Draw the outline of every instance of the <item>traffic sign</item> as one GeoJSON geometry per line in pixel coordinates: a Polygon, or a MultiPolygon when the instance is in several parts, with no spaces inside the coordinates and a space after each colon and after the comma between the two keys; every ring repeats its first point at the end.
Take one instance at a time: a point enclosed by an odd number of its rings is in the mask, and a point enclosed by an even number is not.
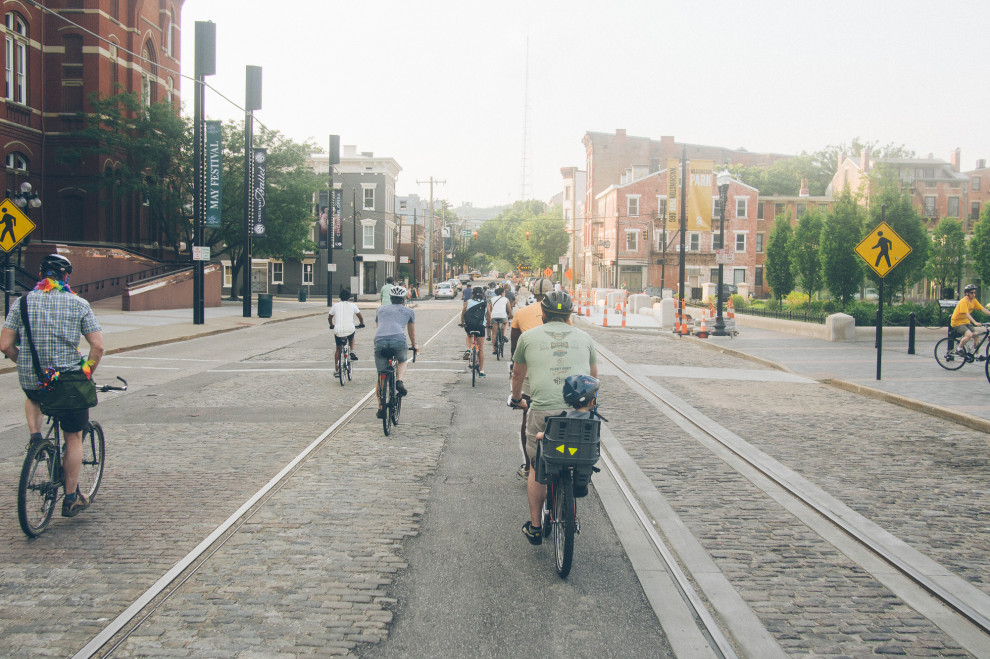
{"type": "Polygon", "coordinates": [[[35,229],[36,225],[8,198],[0,206],[0,247],[6,252],[10,252],[19,244],[35,229]]]}
{"type": "Polygon", "coordinates": [[[544,274],[546,278],[550,278],[553,274],[553,270],[548,267],[544,270],[543,274],[544,274]]]}
{"type": "Polygon", "coordinates": [[[462,238],[471,238],[473,232],[469,229],[462,229],[462,230],[461,234],[462,238]]]}
{"type": "Polygon", "coordinates": [[[881,278],[885,276],[911,253],[912,249],[886,222],[880,222],[863,241],[856,246],[855,251],[881,278]]]}

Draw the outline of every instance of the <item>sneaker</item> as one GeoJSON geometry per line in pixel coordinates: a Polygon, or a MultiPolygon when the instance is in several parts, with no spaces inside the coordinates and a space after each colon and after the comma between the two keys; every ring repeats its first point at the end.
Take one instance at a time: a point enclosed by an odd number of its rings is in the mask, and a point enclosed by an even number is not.
{"type": "Polygon", "coordinates": [[[386,418],[385,417],[385,412],[384,408],[381,408],[377,410],[376,414],[377,418],[382,419],[386,418]]]}
{"type": "Polygon", "coordinates": [[[397,380],[395,384],[396,390],[399,396],[406,396],[408,392],[404,385],[402,381],[397,380]]]}
{"type": "Polygon", "coordinates": [[[584,485],[574,485],[574,494],[575,498],[580,498],[588,496],[588,485],[586,484],[584,485]]]}
{"type": "Polygon", "coordinates": [[[955,354],[961,357],[966,357],[967,353],[965,349],[964,348],[960,348],[955,350],[955,354]]]}
{"type": "Polygon", "coordinates": [[[478,373],[478,377],[482,378],[486,377],[486,373],[482,371],[479,371],[478,373]]]}
{"type": "Polygon", "coordinates": [[[530,521],[527,521],[522,528],[522,532],[529,542],[534,546],[542,544],[542,529],[533,527],[530,521]]]}
{"type": "Polygon", "coordinates": [[[471,352],[472,351],[468,350],[464,352],[462,359],[465,360],[469,360],[470,358],[471,352]]]}
{"type": "Polygon", "coordinates": [[[352,361],[356,361],[359,359],[357,355],[353,352],[350,353],[350,358],[352,361]]]}
{"type": "Polygon", "coordinates": [[[517,475],[525,480],[528,480],[529,470],[529,466],[526,464],[522,464],[517,471],[517,475]]]}
{"type": "Polygon", "coordinates": [[[335,370],[333,373],[333,377],[336,378],[340,376],[340,372],[339,370],[335,370]]]}
{"type": "Polygon", "coordinates": [[[87,508],[90,504],[89,500],[82,494],[77,494],[76,499],[70,502],[67,498],[63,500],[62,513],[62,517],[73,517],[83,510],[87,508]]]}

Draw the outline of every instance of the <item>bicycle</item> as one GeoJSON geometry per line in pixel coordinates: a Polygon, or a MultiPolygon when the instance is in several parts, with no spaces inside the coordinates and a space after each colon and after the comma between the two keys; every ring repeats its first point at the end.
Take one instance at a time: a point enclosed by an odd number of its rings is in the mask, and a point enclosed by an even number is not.
{"type": "Polygon", "coordinates": [[[959,337],[951,327],[948,328],[948,335],[936,343],[934,350],[934,355],[937,362],[944,369],[953,371],[961,368],[966,364],[978,361],[987,362],[990,357],[990,341],[987,340],[990,335],[990,324],[985,323],[981,325],[984,330],[978,341],[974,335],[974,345],[972,351],[967,351],[966,356],[958,355],[955,351],[955,346],[959,337]],[[982,348],[984,354],[978,354],[982,348]]]}
{"type": "Polygon", "coordinates": [[[504,354],[506,339],[503,332],[504,323],[497,320],[493,321],[494,329],[493,328],[494,336],[494,350],[497,360],[501,360],[504,354]]]}
{"type": "MultiPolygon", "coordinates": [[[[400,416],[402,396],[398,395],[395,384],[395,356],[390,356],[385,370],[379,374],[379,380],[377,392],[380,408],[385,412],[382,416],[383,429],[385,436],[389,436],[392,425],[397,425],[400,416]]],[[[417,352],[416,348],[409,347],[413,354],[413,363],[415,363],[417,352]]]]}
{"type": "MultiPolygon", "coordinates": [[[[344,377],[350,382],[352,378],[352,369],[349,343],[340,347],[340,359],[337,365],[337,376],[341,386],[344,386],[344,377]]],[[[366,326],[363,324],[358,324],[355,329],[360,329],[366,326]]]]}
{"type": "MultiPolygon", "coordinates": [[[[18,517],[21,528],[28,537],[38,537],[47,529],[54,512],[64,495],[65,477],[62,462],[64,450],[58,419],[48,414],[49,430],[41,441],[29,442],[18,485],[18,517]]],[[[83,431],[82,439],[83,455],[77,490],[91,502],[95,496],[101,483],[105,461],[105,434],[99,422],[90,421],[83,431]]],[[[127,382],[118,376],[123,386],[104,385],[97,387],[97,392],[127,391],[127,382]]]]}
{"type": "MultiPolygon", "coordinates": [[[[472,343],[469,356],[469,367],[472,379],[472,387],[476,387],[476,381],[477,377],[480,372],[480,368],[478,355],[477,338],[484,338],[472,334],[472,343]]],[[[464,327],[464,324],[459,324],[459,327],[464,327]]]]}
{"type": "Polygon", "coordinates": [[[580,534],[580,520],[577,513],[575,487],[588,487],[593,472],[600,471],[595,465],[600,457],[600,418],[577,418],[558,416],[548,418],[546,428],[537,448],[535,479],[548,487],[541,522],[544,538],[552,538],[556,571],[561,578],[567,578],[572,566],[575,534],[580,534]]]}

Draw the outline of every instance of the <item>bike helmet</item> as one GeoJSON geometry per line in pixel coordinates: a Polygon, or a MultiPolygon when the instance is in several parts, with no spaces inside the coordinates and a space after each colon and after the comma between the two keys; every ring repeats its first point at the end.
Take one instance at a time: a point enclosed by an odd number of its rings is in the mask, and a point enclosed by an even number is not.
{"type": "Polygon", "coordinates": [[[978,287],[974,284],[970,284],[964,287],[964,293],[967,293],[971,291],[976,291],[978,287]]]}
{"type": "Polygon", "coordinates": [[[597,396],[599,385],[599,380],[588,375],[573,375],[566,378],[563,387],[563,397],[565,402],[572,407],[578,408],[586,405],[597,396]]]}
{"type": "Polygon", "coordinates": [[[476,286],[472,288],[472,299],[477,300],[485,300],[485,287],[476,286]]]}
{"type": "Polygon", "coordinates": [[[544,298],[541,303],[542,308],[544,312],[557,315],[566,315],[572,313],[573,309],[573,303],[570,295],[562,291],[550,291],[544,298]]]}
{"type": "Polygon", "coordinates": [[[554,284],[547,279],[541,278],[533,282],[529,289],[535,295],[544,295],[554,290],[554,284]]]}
{"type": "Polygon", "coordinates": [[[40,274],[42,278],[52,277],[59,280],[63,279],[65,276],[71,273],[73,268],[71,262],[65,257],[58,254],[50,254],[43,257],[40,266],[40,274]]]}
{"type": "Polygon", "coordinates": [[[407,289],[400,285],[394,285],[390,288],[389,293],[390,297],[394,297],[405,298],[407,294],[407,289]]]}

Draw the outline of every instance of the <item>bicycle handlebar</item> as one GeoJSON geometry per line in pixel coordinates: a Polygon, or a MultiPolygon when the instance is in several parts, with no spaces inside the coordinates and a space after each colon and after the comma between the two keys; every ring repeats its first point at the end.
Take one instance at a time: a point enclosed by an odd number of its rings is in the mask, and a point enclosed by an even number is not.
{"type": "Polygon", "coordinates": [[[410,346],[409,345],[408,349],[412,350],[413,356],[412,362],[415,363],[418,350],[417,348],[410,346]]]}
{"type": "Polygon", "coordinates": [[[116,379],[123,383],[123,386],[115,386],[108,384],[102,385],[97,387],[97,391],[101,392],[116,391],[127,391],[127,382],[122,378],[118,376],[116,379]]]}

